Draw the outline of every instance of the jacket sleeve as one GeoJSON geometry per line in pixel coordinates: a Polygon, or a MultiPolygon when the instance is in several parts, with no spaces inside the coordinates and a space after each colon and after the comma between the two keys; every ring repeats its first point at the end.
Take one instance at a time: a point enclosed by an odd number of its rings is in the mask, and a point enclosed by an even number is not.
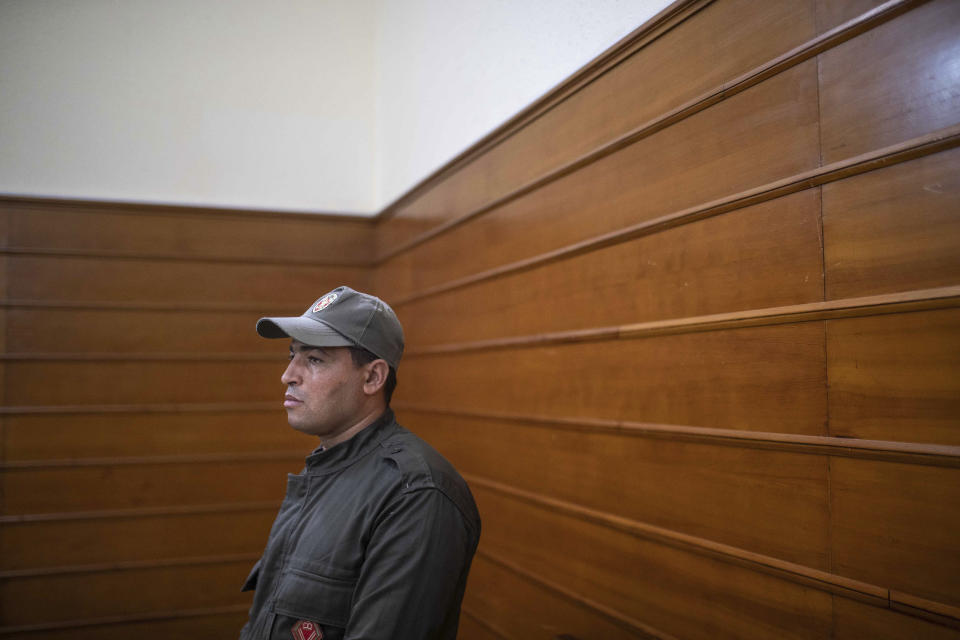
{"type": "Polygon", "coordinates": [[[345,638],[352,640],[372,640],[401,638],[413,640],[455,637],[460,605],[471,560],[479,537],[469,530],[464,518],[452,501],[437,488],[422,488],[400,495],[385,511],[373,530],[354,595],[345,638]]]}

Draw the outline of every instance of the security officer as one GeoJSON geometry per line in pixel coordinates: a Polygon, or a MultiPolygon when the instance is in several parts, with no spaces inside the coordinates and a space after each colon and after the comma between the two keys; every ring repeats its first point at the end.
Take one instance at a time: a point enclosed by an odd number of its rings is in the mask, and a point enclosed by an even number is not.
{"type": "Polygon", "coordinates": [[[378,298],[341,286],[318,299],[299,317],[261,318],[255,329],[264,338],[290,338],[290,362],[280,379],[286,388],[284,403],[291,427],[320,438],[320,446],[307,457],[305,468],[297,475],[289,474],[286,495],[269,535],[265,551],[242,587],[256,592],[241,638],[299,640],[380,639],[455,639],[468,570],[479,540],[480,520],[472,495],[458,472],[428,444],[396,422],[389,404],[404,343],[401,325],[391,308],[378,298]]]}

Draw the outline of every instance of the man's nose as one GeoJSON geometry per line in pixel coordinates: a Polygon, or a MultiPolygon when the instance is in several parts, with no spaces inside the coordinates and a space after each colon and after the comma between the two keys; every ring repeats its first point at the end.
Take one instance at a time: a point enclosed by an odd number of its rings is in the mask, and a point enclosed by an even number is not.
{"type": "Polygon", "coordinates": [[[285,385],[293,385],[297,384],[299,380],[299,376],[296,369],[295,362],[291,360],[281,376],[281,382],[285,385]]]}

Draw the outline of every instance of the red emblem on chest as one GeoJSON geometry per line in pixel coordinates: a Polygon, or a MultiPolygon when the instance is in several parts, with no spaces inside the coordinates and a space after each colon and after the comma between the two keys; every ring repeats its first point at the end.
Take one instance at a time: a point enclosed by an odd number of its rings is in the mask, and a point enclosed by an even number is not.
{"type": "Polygon", "coordinates": [[[292,628],[292,635],[295,640],[322,640],[323,636],[323,632],[316,623],[304,620],[299,620],[292,628]]]}

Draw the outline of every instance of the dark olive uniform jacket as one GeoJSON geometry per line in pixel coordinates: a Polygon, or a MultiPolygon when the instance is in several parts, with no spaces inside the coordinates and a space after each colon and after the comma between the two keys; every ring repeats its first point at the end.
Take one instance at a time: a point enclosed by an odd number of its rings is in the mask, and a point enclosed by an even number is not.
{"type": "Polygon", "coordinates": [[[342,639],[454,639],[470,564],[480,537],[480,518],[472,496],[464,480],[448,462],[428,444],[398,424],[389,408],[381,417],[346,442],[310,454],[300,475],[289,474],[286,494],[268,538],[267,547],[242,588],[257,590],[241,639],[291,639],[297,626],[304,638],[342,639]]]}

